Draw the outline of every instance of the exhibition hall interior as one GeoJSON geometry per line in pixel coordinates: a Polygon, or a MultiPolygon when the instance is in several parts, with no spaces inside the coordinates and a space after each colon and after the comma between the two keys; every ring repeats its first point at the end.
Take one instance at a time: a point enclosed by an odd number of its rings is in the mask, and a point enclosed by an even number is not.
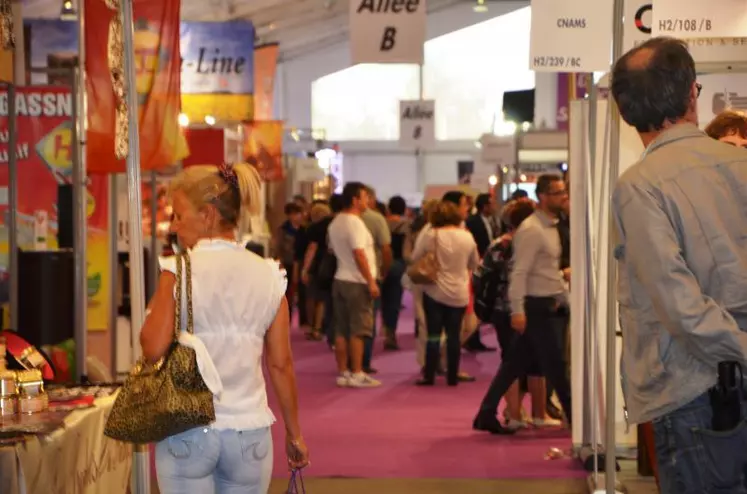
{"type": "Polygon", "coordinates": [[[623,220],[614,200],[618,178],[650,156],[648,129],[630,127],[619,94],[639,79],[610,82],[616,59],[661,34],[682,40],[694,61],[692,113],[702,129],[725,114],[733,117],[721,140],[739,148],[747,143],[747,17],[744,2],[682,0],[101,0],[0,0],[0,494],[301,493],[320,494],[671,493],[671,467],[656,464],[662,447],[660,418],[635,411],[620,376],[624,350],[665,361],[686,336],[650,318],[643,324],[672,330],[647,351],[630,337],[630,305],[649,304],[651,318],[672,308],[660,299],[640,303],[644,288],[632,296],[617,275],[618,263],[635,262],[635,252],[616,242],[623,220]]]}

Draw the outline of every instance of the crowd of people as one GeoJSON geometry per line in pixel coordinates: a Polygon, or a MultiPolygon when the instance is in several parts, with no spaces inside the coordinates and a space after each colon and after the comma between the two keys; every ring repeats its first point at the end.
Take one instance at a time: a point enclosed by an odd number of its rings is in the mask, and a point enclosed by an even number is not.
{"type": "MultiPolygon", "coordinates": [[[[499,211],[488,193],[473,199],[456,189],[414,211],[397,195],[382,205],[370,186],[349,181],[340,195],[310,203],[298,196],[284,208],[287,218],[273,238],[272,259],[262,259],[234,240],[239,223],[260,206],[260,178],[253,166],[191,167],[180,172],[168,187],[175,214],[170,228],[179,245],[180,258],[162,257],[157,289],[149,305],[140,340],[144,355],[152,364],[168,357],[178,328],[178,343],[193,349],[204,385],[212,393],[215,420],[163,439],[155,447],[160,492],[267,492],[272,472],[272,423],[262,365],[265,360],[285,427],[288,467],[296,471],[311,462],[298,419],[298,399],[289,337],[290,315],[295,311],[308,340],[325,340],[335,354],[338,387],[369,388],[380,386],[372,360],[380,312],[386,352],[399,350],[398,329],[404,289],[411,290],[416,309],[418,386],[432,387],[443,374],[449,387],[476,380],[460,370],[460,353],[491,351],[476,330],[482,322],[494,326],[502,354],[501,363],[474,417],[474,430],[510,435],[525,427],[557,426],[571,418],[568,339],[570,264],[569,196],[563,176],[549,174],[537,178],[535,201],[518,191],[499,211]],[[531,394],[531,418],[520,407],[524,392],[531,394]],[[504,398],[507,406],[502,422],[497,415],[498,403],[504,398]],[[176,289],[187,295],[176,307],[176,289]]],[[[747,363],[747,116],[737,112],[723,112],[702,132],[698,127],[697,101],[702,89],[686,43],[672,38],[654,38],[632,49],[614,64],[610,90],[624,120],[637,130],[646,149],[642,158],[619,178],[612,195],[620,320],[623,337],[621,372],[627,415],[632,423],[651,422],[662,493],[747,492],[747,404],[740,376],[747,363]]]]}
{"type": "Polygon", "coordinates": [[[325,340],[336,354],[337,386],[359,388],[380,386],[372,359],[377,338],[377,321],[381,320],[383,351],[399,351],[397,332],[404,291],[410,290],[414,304],[416,335],[416,364],[421,376],[413,384],[432,387],[442,375],[450,387],[476,379],[460,369],[461,352],[491,352],[497,350],[481,342],[481,324],[494,326],[504,362],[487,392],[473,424],[474,429],[505,435],[527,427],[559,426],[564,416],[570,417],[570,393],[567,352],[568,307],[566,294],[570,273],[568,197],[563,176],[550,174],[538,178],[536,203],[522,190],[517,190],[499,212],[493,195],[481,194],[474,198],[456,189],[439,198],[424,201],[419,210],[409,208],[401,196],[392,196],[386,205],[378,201],[374,189],[356,181],[346,184],[341,194],[309,203],[299,195],[285,207],[287,219],[276,232],[272,256],[280,260],[289,274],[288,306],[297,308],[299,322],[309,340],[325,340]],[[410,271],[430,264],[434,273],[426,282],[410,276],[410,271]],[[521,409],[521,394],[527,390],[532,396],[531,417],[521,409]],[[508,405],[503,424],[496,416],[499,402],[505,396],[508,405]],[[560,409],[554,404],[553,394],[557,395],[560,409]]]}

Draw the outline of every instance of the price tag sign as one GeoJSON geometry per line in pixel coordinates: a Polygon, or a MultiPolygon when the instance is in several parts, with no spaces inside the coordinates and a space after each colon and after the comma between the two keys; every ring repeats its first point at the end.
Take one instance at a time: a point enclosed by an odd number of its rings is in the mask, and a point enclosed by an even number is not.
{"type": "Polygon", "coordinates": [[[530,44],[530,68],[535,71],[546,72],[585,72],[608,71],[611,65],[613,0],[531,0],[532,14],[530,44]]]}
{"type": "Polygon", "coordinates": [[[683,38],[735,38],[747,36],[747,0],[654,0],[653,5],[653,20],[652,31],[654,36],[667,36],[683,38]]]}

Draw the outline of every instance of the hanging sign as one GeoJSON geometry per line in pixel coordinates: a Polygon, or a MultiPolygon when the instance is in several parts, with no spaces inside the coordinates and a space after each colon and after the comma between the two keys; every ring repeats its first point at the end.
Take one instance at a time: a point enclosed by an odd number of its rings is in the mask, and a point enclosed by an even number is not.
{"type": "Polygon", "coordinates": [[[556,129],[567,131],[569,127],[570,112],[569,107],[571,99],[580,99],[585,98],[588,78],[592,75],[581,73],[574,74],[564,73],[558,74],[557,91],[556,122],[556,129]]]}
{"type": "MultiPolygon", "coordinates": [[[[136,72],[135,90],[138,96],[138,127],[140,138],[140,166],[142,170],[154,170],[171,166],[188,155],[187,144],[177,121],[181,111],[179,39],[180,0],[133,0],[134,32],[133,47],[136,72]]],[[[109,24],[118,14],[103,0],[85,0],[84,47],[88,118],[86,151],[87,155],[86,166],[89,174],[124,173],[126,160],[117,160],[114,154],[116,102],[109,65],[108,48],[111,40],[109,24]]]]}
{"type": "Polygon", "coordinates": [[[598,0],[594,1],[584,0],[531,0],[532,13],[530,43],[530,68],[535,71],[546,72],[592,72],[609,70],[611,61],[613,0],[598,0]]]}
{"type": "Polygon", "coordinates": [[[730,38],[747,36],[747,2],[743,0],[721,0],[708,2],[703,0],[655,0],[654,4],[652,32],[654,36],[667,36],[685,38],[704,38],[717,37],[730,38]]]}
{"type": "MultiPolygon", "coordinates": [[[[20,249],[58,248],[57,236],[59,225],[57,196],[59,185],[71,182],[74,135],[73,95],[70,86],[24,86],[16,88],[16,145],[18,204],[16,213],[20,249]]],[[[87,250],[88,302],[87,327],[92,331],[107,329],[109,309],[108,291],[103,288],[108,282],[108,183],[105,176],[89,176],[87,187],[87,250]]],[[[8,166],[9,153],[8,144],[8,91],[3,88],[0,92],[0,191],[7,191],[9,183],[8,166]]],[[[8,267],[8,245],[6,235],[0,242],[0,267],[8,267]]],[[[7,231],[8,205],[7,201],[0,203],[0,229],[7,231]]]]}
{"type": "Polygon", "coordinates": [[[402,147],[413,149],[421,149],[431,147],[435,145],[435,102],[432,100],[415,100],[411,101],[400,101],[400,143],[402,147]]]}
{"type": "Polygon", "coordinates": [[[499,166],[511,166],[516,164],[516,137],[512,135],[510,136],[499,136],[491,134],[484,134],[480,139],[481,151],[481,159],[483,163],[499,166]]]}
{"type": "Polygon", "coordinates": [[[426,0],[350,0],[349,5],[349,27],[352,64],[365,63],[405,63],[422,64],[424,60],[424,44],[426,40],[426,0]]]}
{"type": "MultiPolygon", "coordinates": [[[[688,43],[691,55],[697,63],[706,63],[739,62],[747,60],[747,37],[725,38],[703,38],[685,37],[684,41],[688,43]]],[[[625,3],[624,22],[624,36],[623,51],[627,51],[651,38],[653,29],[653,6],[651,0],[627,0],[625,3]]]]}
{"type": "Polygon", "coordinates": [[[188,116],[191,121],[203,121],[208,115],[221,120],[236,121],[251,120],[253,116],[254,71],[254,44],[255,32],[252,22],[244,20],[236,20],[227,22],[181,22],[180,27],[181,79],[181,96],[182,112],[188,116]]]}

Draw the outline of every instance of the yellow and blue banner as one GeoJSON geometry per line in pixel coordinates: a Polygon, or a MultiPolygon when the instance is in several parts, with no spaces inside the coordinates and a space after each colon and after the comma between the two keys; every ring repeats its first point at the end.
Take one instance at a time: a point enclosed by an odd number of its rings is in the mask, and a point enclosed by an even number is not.
{"type": "Polygon", "coordinates": [[[201,121],[208,117],[226,121],[244,121],[253,119],[254,69],[254,42],[255,32],[252,22],[241,20],[225,22],[181,22],[180,47],[182,61],[181,74],[181,94],[182,112],[188,116],[191,121],[201,121]]]}

